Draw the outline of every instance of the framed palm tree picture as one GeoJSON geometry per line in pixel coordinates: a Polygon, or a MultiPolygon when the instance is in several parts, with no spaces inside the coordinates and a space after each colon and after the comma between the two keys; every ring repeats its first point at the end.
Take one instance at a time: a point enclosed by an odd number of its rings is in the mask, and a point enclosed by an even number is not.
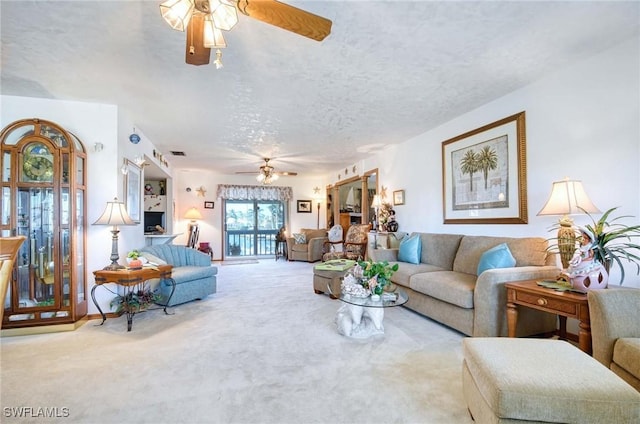
{"type": "Polygon", "coordinates": [[[526,192],[526,156],[525,113],[524,111],[442,142],[443,184],[443,215],[445,224],[526,224],[528,218],[526,192]]]}

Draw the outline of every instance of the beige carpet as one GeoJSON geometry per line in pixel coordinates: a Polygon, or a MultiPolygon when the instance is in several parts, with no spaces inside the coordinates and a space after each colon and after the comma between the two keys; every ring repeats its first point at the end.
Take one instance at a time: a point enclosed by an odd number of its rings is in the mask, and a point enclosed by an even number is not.
{"type": "Polygon", "coordinates": [[[132,332],[126,332],[126,318],[110,319],[101,327],[95,319],[74,332],[2,338],[1,343],[1,390],[2,422],[145,423],[471,423],[463,398],[461,384],[461,335],[403,308],[388,308],[385,317],[385,335],[366,340],[351,340],[336,333],[334,318],[340,303],[324,295],[315,295],[312,288],[312,265],[306,263],[265,260],[256,265],[219,267],[218,293],[205,299],[173,308],[175,315],[167,316],[160,309],[135,316],[132,332]],[[15,419],[6,412],[20,407],[55,408],[70,416],[51,420],[45,418],[15,419]]]}

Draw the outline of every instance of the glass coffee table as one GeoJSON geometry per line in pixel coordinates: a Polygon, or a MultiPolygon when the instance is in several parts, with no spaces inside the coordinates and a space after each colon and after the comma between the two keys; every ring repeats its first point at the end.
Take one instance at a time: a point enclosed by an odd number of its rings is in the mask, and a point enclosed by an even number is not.
{"type": "MultiPolygon", "coordinates": [[[[367,338],[374,335],[384,334],[383,320],[384,316],[384,309],[404,305],[408,300],[407,293],[397,287],[393,292],[386,292],[381,295],[379,300],[373,300],[371,296],[363,297],[359,297],[345,293],[336,296],[343,304],[338,311],[335,320],[337,327],[339,333],[348,337],[359,338],[367,338]]],[[[329,291],[331,294],[331,288],[329,287],[329,291]]]]}

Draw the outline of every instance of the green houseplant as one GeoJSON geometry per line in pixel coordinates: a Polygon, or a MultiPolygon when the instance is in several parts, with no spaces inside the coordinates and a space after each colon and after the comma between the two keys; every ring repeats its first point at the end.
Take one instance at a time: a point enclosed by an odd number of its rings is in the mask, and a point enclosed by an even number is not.
{"type": "Polygon", "coordinates": [[[142,268],[142,261],[138,258],[140,258],[140,252],[137,250],[133,250],[129,252],[127,256],[128,260],[128,264],[129,268],[134,269],[138,269],[142,268]]]}
{"type": "Polygon", "coordinates": [[[390,279],[394,272],[399,268],[398,264],[391,265],[386,261],[374,262],[371,260],[366,261],[358,261],[354,274],[358,277],[363,278],[363,286],[371,291],[371,293],[381,295],[385,287],[391,283],[390,279]]]}
{"type": "Polygon", "coordinates": [[[630,216],[619,216],[611,219],[610,216],[618,207],[615,207],[608,210],[597,220],[588,213],[587,214],[593,223],[584,225],[595,237],[593,248],[594,258],[602,263],[608,271],[614,263],[618,265],[621,271],[621,278],[620,285],[624,282],[625,274],[622,258],[636,265],[637,274],[640,274],[640,245],[634,243],[634,238],[640,237],[640,225],[627,226],[619,222],[619,220],[632,217],[630,216]]]}

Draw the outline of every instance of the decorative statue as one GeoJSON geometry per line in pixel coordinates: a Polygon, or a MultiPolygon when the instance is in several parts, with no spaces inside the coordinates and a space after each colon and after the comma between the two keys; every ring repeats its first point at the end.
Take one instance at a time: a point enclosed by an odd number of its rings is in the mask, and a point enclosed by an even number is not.
{"type": "Polygon", "coordinates": [[[395,212],[392,208],[389,212],[389,216],[386,225],[386,231],[390,232],[394,232],[398,231],[398,226],[399,226],[395,218],[395,212]]]}
{"type": "Polygon", "coordinates": [[[595,259],[593,250],[595,243],[595,237],[587,228],[579,228],[582,236],[580,247],[575,252],[571,260],[567,269],[561,274],[561,278],[568,280],[574,289],[585,292],[591,289],[599,289],[607,287],[608,279],[608,274],[602,263],[595,259]]]}

